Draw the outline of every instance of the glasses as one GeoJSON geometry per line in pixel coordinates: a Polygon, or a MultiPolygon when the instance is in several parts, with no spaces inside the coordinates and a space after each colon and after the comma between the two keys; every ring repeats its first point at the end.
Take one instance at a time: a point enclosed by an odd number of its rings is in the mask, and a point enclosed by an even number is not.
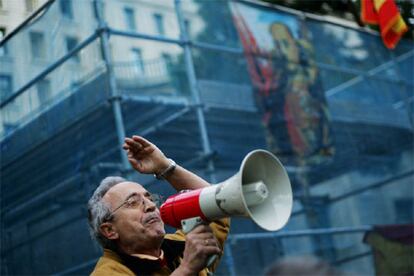
{"type": "Polygon", "coordinates": [[[108,221],[112,220],[113,218],[114,213],[123,207],[136,209],[138,208],[142,209],[145,205],[145,201],[146,199],[150,201],[155,204],[158,209],[161,205],[163,197],[157,194],[149,194],[149,193],[144,196],[140,194],[134,193],[127,197],[123,203],[122,203],[107,215],[105,220],[108,221]]]}

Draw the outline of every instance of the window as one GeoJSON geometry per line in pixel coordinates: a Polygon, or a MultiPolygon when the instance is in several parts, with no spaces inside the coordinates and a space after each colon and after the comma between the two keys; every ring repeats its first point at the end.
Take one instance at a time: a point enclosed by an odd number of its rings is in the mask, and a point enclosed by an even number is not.
{"type": "MultiPolygon", "coordinates": [[[[67,38],[66,36],[66,46],[67,52],[69,52],[76,47],[78,43],[78,39],[75,37],[68,36],[67,38]]],[[[70,59],[73,60],[73,61],[78,63],[80,62],[80,58],[79,53],[77,53],[70,59]]]]}
{"type": "Polygon", "coordinates": [[[63,16],[70,19],[73,19],[73,15],[72,0],[60,0],[59,3],[60,10],[63,16]]]}
{"type": "Polygon", "coordinates": [[[160,14],[154,14],[153,16],[157,32],[161,35],[165,35],[164,23],[164,19],[162,15],[160,14]]]}
{"type": "Polygon", "coordinates": [[[2,101],[4,100],[10,96],[12,92],[12,79],[10,75],[1,74],[0,77],[0,100],[2,101]]]}
{"type": "MultiPolygon", "coordinates": [[[[7,53],[7,44],[4,44],[0,49],[0,57],[3,56],[5,56],[7,53]]],[[[0,27],[0,42],[6,35],[6,28],[4,27],[0,27]]]]}
{"type": "Polygon", "coordinates": [[[187,19],[185,19],[184,22],[184,27],[187,34],[188,35],[190,35],[191,30],[190,21],[187,19]]]}
{"type": "Polygon", "coordinates": [[[27,12],[31,12],[35,10],[36,9],[38,5],[37,0],[26,0],[25,2],[26,6],[26,10],[27,12]]]}
{"type": "Polygon", "coordinates": [[[145,73],[145,69],[143,60],[142,53],[141,49],[135,48],[131,50],[132,54],[132,59],[134,62],[134,71],[139,74],[143,74],[145,73]]]}
{"type": "Polygon", "coordinates": [[[39,104],[44,104],[48,102],[46,101],[49,101],[51,97],[51,94],[50,81],[46,79],[41,79],[43,80],[38,81],[36,85],[37,93],[39,101],[39,104]]]}
{"type": "Polygon", "coordinates": [[[124,12],[126,28],[129,30],[135,31],[136,30],[135,17],[135,13],[133,9],[131,8],[124,8],[124,12]]]}
{"type": "Polygon", "coordinates": [[[31,53],[33,58],[38,58],[42,59],[46,58],[45,40],[44,35],[43,33],[37,32],[31,32],[29,36],[30,36],[31,48],[31,53]]]}

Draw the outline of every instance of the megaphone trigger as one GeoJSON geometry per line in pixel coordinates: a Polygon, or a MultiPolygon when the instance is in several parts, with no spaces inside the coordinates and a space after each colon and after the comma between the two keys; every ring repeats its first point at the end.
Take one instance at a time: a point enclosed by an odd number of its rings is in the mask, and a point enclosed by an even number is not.
{"type": "MultiPolygon", "coordinates": [[[[205,221],[199,217],[192,217],[194,218],[190,218],[182,220],[181,223],[183,232],[186,234],[190,232],[196,227],[201,224],[205,223],[205,221]]],[[[210,267],[218,257],[217,255],[213,255],[209,257],[207,262],[206,267],[210,267]]]]}
{"type": "Polygon", "coordinates": [[[182,229],[185,234],[189,233],[192,230],[197,226],[203,223],[203,220],[199,217],[195,217],[191,218],[185,219],[181,221],[182,229]]]}

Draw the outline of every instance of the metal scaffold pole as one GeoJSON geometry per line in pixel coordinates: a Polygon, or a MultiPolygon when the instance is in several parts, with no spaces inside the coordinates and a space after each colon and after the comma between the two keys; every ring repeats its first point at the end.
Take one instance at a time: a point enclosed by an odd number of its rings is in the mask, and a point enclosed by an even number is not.
{"type": "MultiPolygon", "coordinates": [[[[197,82],[191,50],[187,29],[185,28],[184,19],[182,12],[180,0],[175,0],[175,8],[179,25],[180,31],[180,37],[183,42],[182,46],[184,51],[184,55],[186,71],[189,83],[190,90],[192,95],[197,116],[198,124],[202,142],[204,156],[211,156],[211,150],[210,143],[207,130],[203,107],[201,103],[199,91],[197,84],[197,82]]],[[[208,161],[207,167],[211,182],[213,183],[217,182],[215,175],[215,168],[213,160],[210,158],[208,161]]]]}
{"type": "Polygon", "coordinates": [[[98,23],[98,31],[100,39],[102,52],[105,64],[108,74],[109,87],[110,95],[110,99],[114,115],[115,121],[115,125],[117,134],[118,144],[123,170],[127,170],[129,166],[129,163],[126,155],[123,151],[122,146],[124,142],[124,138],[126,135],[123,119],[121,107],[121,97],[117,88],[115,76],[113,71],[112,60],[110,52],[109,39],[109,31],[107,25],[103,16],[102,4],[102,0],[94,0],[94,6],[98,23]]]}

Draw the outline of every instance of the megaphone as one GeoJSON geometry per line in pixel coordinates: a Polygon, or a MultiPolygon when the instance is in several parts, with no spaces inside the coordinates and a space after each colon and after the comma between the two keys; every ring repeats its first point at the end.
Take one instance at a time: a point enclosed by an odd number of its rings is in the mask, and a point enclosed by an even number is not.
{"type": "Polygon", "coordinates": [[[280,161],[272,154],[265,150],[254,150],[247,154],[242,163],[239,172],[230,178],[218,184],[199,189],[177,194],[170,197],[165,202],[160,208],[161,217],[165,224],[172,226],[176,228],[180,228],[184,226],[182,222],[188,219],[198,217],[206,221],[212,221],[226,217],[247,217],[252,219],[257,225],[265,230],[272,231],[281,229],[287,222],[291,214],[293,202],[292,191],[290,181],[287,173],[280,161]]]}

